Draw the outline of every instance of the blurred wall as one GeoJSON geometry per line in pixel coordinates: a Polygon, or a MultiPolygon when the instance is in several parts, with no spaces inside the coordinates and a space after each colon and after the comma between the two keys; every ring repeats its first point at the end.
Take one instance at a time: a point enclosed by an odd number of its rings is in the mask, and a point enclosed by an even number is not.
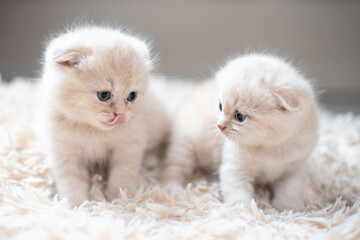
{"type": "Polygon", "coordinates": [[[153,53],[159,54],[157,71],[168,75],[200,79],[210,77],[229,57],[252,51],[265,51],[278,54],[291,60],[297,65],[301,65],[307,77],[315,79],[320,90],[326,90],[322,95],[322,103],[336,111],[352,111],[360,113],[360,1],[332,1],[316,0],[312,1],[270,0],[155,0],[100,1],[90,0],[85,1],[77,0],[0,0],[0,71],[6,80],[18,75],[32,77],[36,76],[40,69],[40,60],[44,42],[49,34],[76,20],[83,19],[91,20],[97,23],[107,23],[123,26],[142,34],[153,41],[153,53]]]}

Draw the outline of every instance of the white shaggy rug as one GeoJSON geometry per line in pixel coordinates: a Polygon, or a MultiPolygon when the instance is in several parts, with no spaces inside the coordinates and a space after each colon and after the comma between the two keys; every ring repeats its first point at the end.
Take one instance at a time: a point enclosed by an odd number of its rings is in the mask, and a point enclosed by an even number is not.
{"type": "Polygon", "coordinates": [[[0,88],[0,239],[170,239],[296,239],[303,238],[326,239],[360,239],[360,117],[347,114],[333,116],[322,112],[319,142],[311,161],[309,181],[306,188],[306,211],[298,213],[287,211],[279,212],[272,208],[268,200],[269,194],[264,190],[259,191],[250,212],[240,205],[226,205],[221,202],[218,180],[206,178],[199,173],[194,178],[193,184],[175,194],[170,194],[168,190],[157,187],[153,172],[143,170],[142,185],[134,199],[127,198],[126,193],[122,193],[120,198],[112,203],[105,202],[100,191],[101,179],[95,177],[91,193],[94,200],[86,203],[76,209],[70,209],[66,201],[61,199],[56,195],[53,179],[45,160],[44,150],[39,143],[37,135],[39,130],[35,123],[37,99],[38,95],[34,86],[16,83],[9,86],[2,84],[0,88]]]}

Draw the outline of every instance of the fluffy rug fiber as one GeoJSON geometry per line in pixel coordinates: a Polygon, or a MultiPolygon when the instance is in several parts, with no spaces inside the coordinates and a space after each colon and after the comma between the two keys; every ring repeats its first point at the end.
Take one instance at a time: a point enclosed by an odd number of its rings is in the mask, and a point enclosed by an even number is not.
{"type": "Polygon", "coordinates": [[[217,177],[207,177],[199,173],[195,174],[193,181],[184,189],[180,189],[175,193],[166,188],[159,188],[155,177],[157,172],[143,170],[141,186],[136,196],[131,199],[127,197],[126,192],[121,192],[119,198],[111,203],[105,201],[101,192],[101,177],[94,176],[91,192],[92,200],[75,209],[69,208],[67,201],[59,198],[56,193],[54,181],[46,161],[46,157],[39,141],[38,134],[42,128],[35,124],[38,93],[34,84],[25,84],[20,81],[11,85],[1,84],[0,89],[0,239],[146,239],[295,239],[304,238],[327,239],[360,239],[360,117],[349,114],[332,115],[322,112],[318,144],[312,158],[309,162],[310,170],[306,190],[306,208],[305,212],[279,211],[272,208],[269,202],[269,193],[265,190],[259,190],[250,210],[239,204],[229,205],[222,203],[217,177]]]}

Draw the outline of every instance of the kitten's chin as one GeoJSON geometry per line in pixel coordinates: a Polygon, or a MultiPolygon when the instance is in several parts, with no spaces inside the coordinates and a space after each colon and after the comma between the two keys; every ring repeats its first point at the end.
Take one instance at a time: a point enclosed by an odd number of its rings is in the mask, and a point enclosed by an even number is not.
{"type": "Polygon", "coordinates": [[[231,141],[236,143],[244,145],[248,145],[250,143],[249,139],[247,139],[243,137],[239,134],[234,131],[226,131],[222,132],[226,138],[227,138],[231,141]]]}
{"type": "Polygon", "coordinates": [[[232,132],[224,131],[220,132],[227,138],[232,141],[236,141],[237,137],[237,134],[236,134],[232,132]]]}

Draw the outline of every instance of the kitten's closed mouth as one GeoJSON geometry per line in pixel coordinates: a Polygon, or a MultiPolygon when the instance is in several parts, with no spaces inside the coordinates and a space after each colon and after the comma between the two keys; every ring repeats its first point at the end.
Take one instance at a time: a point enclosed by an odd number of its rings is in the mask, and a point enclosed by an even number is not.
{"type": "Polygon", "coordinates": [[[120,114],[115,117],[115,118],[111,120],[106,122],[101,122],[106,126],[111,127],[118,124],[123,124],[127,122],[126,117],[124,114],[120,114]]]}

